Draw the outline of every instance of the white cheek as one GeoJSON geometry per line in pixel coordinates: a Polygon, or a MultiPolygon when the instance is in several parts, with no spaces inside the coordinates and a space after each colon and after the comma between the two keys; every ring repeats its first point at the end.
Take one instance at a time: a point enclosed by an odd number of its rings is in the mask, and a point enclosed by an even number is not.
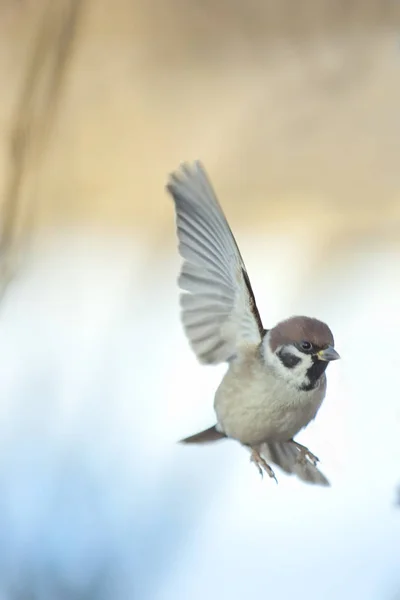
{"type": "MultiPolygon", "coordinates": [[[[303,361],[308,358],[310,359],[310,363],[312,362],[310,356],[303,353],[298,350],[299,349],[292,345],[287,345],[284,350],[298,357],[302,361],[303,361]]],[[[277,350],[278,352],[282,347],[277,350]]],[[[301,364],[300,362],[299,365],[301,364]]]]}
{"type": "MultiPolygon", "coordinates": [[[[288,369],[290,368],[285,367],[277,355],[277,353],[273,353],[270,348],[269,343],[266,343],[264,347],[264,357],[267,364],[274,370],[278,377],[285,380],[290,385],[292,385],[298,388],[308,384],[309,380],[306,374],[308,369],[312,366],[312,357],[301,352],[294,346],[290,345],[285,347],[285,350],[298,357],[300,361],[295,367],[288,369]]],[[[281,348],[278,348],[277,351],[278,353],[281,348]]]]}

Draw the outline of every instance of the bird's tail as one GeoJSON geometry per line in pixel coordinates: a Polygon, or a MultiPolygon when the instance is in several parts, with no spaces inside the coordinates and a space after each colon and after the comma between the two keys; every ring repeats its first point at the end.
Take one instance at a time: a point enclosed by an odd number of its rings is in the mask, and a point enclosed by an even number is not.
{"type": "Polygon", "coordinates": [[[191,444],[201,444],[208,443],[220,440],[226,437],[225,434],[219,431],[215,425],[203,431],[191,436],[184,439],[180,440],[180,443],[191,444]]]}
{"type": "Polygon", "coordinates": [[[299,449],[292,441],[287,442],[273,443],[265,443],[260,446],[259,452],[265,460],[274,464],[281,468],[286,474],[293,474],[303,481],[312,484],[324,486],[329,486],[330,484],[328,480],[322,472],[309,459],[299,460],[299,449]]]}
{"type": "MultiPolygon", "coordinates": [[[[268,463],[272,463],[282,469],[285,473],[295,475],[302,481],[312,484],[324,486],[329,486],[330,484],[328,480],[320,470],[309,459],[299,460],[299,448],[291,441],[286,442],[266,443],[259,445],[259,452],[268,463]]],[[[191,436],[180,440],[180,443],[187,444],[202,444],[214,442],[226,438],[225,434],[217,429],[216,425],[191,436]]]]}

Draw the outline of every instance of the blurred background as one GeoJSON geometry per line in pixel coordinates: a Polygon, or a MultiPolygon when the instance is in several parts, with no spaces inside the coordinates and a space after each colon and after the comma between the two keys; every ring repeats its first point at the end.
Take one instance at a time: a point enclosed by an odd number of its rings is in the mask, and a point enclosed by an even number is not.
{"type": "Polygon", "coordinates": [[[1,195],[0,232],[1,301],[0,312],[0,600],[72,599],[153,600],[272,598],[399,600],[400,511],[396,489],[400,480],[399,334],[400,330],[400,4],[395,0],[212,0],[0,0],[0,173],[1,195]],[[198,366],[180,327],[176,278],[179,268],[172,203],[163,190],[168,173],[182,161],[200,158],[206,167],[239,243],[266,327],[291,314],[308,314],[329,322],[342,360],[329,367],[329,393],[316,421],[297,438],[317,454],[333,487],[319,490],[278,473],[279,485],[259,477],[246,452],[232,441],[195,449],[176,445],[176,440],[213,424],[213,393],[225,369],[198,366]]]}

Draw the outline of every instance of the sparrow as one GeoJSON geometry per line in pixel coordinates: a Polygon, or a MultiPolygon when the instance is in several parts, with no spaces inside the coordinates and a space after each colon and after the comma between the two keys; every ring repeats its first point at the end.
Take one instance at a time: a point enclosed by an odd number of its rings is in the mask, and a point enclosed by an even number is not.
{"type": "Polygon", "coordinates": [[[260,472],[276,479],[271,463],[309,483],[330,485],[317,466],[318,458],[304,446],[295,441],[294,437],[314,419],[325,397],[327,384],[325,371],[329,362],[341,358],[334,347],[334,339],[330,328],[323,321],[304,316],[294,316],[280,322],[271,329],[264,329],[246,268],[235,239],[204,168],[198,160],[191,164],[185,163],[170,175],[166,187],[174,202],[180,255],[183,259],[178,284],[182,291],[180,298],[182,324],[190,345],[200,363],[212,365],[227,362],[228,368],[215,394],[214,407],[217,422],[214,426],[182,440],[186,444],[198,444],[231,438],[249,449],[251,458],[260,472]]]}

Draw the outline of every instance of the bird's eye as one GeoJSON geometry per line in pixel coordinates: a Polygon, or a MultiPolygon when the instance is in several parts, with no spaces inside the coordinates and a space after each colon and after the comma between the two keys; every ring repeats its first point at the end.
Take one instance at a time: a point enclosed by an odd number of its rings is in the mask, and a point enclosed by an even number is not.
{"type": "Polygon", "coordinates": [[[312,345],[311,343],[307,341],[302,341],[300,345],[302,349],[306,351],[310,351],[312,349],[312,345]]]}

